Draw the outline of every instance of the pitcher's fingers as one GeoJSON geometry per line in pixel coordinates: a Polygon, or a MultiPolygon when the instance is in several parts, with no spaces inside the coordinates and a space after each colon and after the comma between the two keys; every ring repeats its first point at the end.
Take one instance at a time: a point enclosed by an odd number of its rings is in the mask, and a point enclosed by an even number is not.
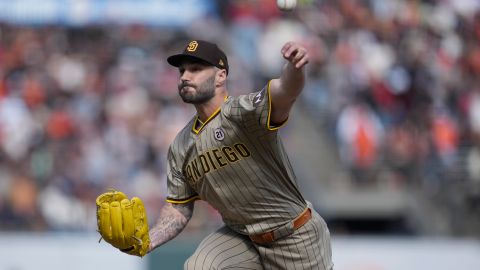
{"type": "Polygon", "coordinates": [[[307,51],[300,49],[299,49],[295,52],[296,53],[291,56],[293,56],[291,61],[295,64],[300,61],[304,56],[305,58],[306,52],[307,51]]]}
{"type": "Polygon", "coordinates": [[[284,54],[284,58],[288,59],[289,60],[293,60],[293,58],[298,52],[298,47],[293,45],[291,46],[289,46],[287,50],[286,50],[284,54]]]}
{"type": "Polygon", "coordinates": [[[285,55],[285,54],[292,45],[294,43],[290,42],[286,42],[288,43],[284,44],[281,50],[282,55],[286,56],[285,55]]]}
{"type": "Polygon", "coordinates": [[[306,65],[307,63],[308,65],[309,60],[308,56],[305,56],[296,63],[295,62],[295,66],[298,70],[299,69],[306,65]]]}

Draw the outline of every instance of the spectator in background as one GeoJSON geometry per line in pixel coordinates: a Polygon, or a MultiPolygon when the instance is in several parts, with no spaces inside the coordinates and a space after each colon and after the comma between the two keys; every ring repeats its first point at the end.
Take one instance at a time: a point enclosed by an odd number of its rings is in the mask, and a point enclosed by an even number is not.
{"type": "Polygon", "coordinates": [[[356,96],[354,103],[348,105],[340,112],[337,124],[337,134],[340,156],[343,162],[352,173],[354,182],[362,184],[372,182],[374,176],[375,168],[378,164],[380,157],[384,134],[384,130],[379,118],[364,99],[358,96],[356,96]]]}

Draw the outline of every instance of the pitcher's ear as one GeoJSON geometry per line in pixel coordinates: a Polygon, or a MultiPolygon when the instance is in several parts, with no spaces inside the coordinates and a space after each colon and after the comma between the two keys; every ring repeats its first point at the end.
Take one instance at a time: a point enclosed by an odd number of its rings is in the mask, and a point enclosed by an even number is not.
{"type": "Polygon", "coordinates": [[[225,69],[218,69],[216,73],[216,77],[217,85],[218,86],[224,85],[227,78],[227,74],[225,69]]]}

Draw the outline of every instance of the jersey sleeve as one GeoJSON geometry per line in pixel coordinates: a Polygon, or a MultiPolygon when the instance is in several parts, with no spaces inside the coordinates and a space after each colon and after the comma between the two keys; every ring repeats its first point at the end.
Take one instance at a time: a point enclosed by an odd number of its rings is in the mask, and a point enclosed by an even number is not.
{"type": "Polygon", "coordinates": [[[166,201],[170,203],[179,204],[188,203],[193,201],[199,199],[198,195],[188,183],[185,178],[180,169],[178,168],[176,159],[171,147],[170,148],[167,157],[168,161],[167,164],[167,197],[166,201]]]}
{"type": "Polygon", "coordinates": [[[235,121],[244,123],[247,129],[259,129],[266,131],[276,131],[288,121],[286,120],[281,123],[271,123],[271,112],[272,108],[270,90],[270,86],[271,80],[262,90],[245,95],[242,95],[232,101],[226,116],[235,121]]]}

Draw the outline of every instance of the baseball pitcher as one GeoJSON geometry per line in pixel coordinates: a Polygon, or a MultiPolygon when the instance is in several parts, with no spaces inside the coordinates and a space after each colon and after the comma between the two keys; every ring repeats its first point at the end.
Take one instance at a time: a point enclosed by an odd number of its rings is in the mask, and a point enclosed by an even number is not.
{"type": "Polygon", "coordinates": [[[221,215],[225,225],[204,239],[194,253],[185,263],[184,269],[315,269],[328,270],[333,268],[329,232],[325,222],[300,193],[295,176],[277,131],[287,122],[291,107],[302,90],[305,80],[304,69],[309,60],[307,50],[297,42],[287,42],[282,48],[280,54],[286,61],[279,78],[271,80],[259,91],[237,97],[229,96],[227,88],[227,79],[229,67],[226,55],[216,44],[200,40],[191,40],[181,53],[168,57],[167,62],[179,69],[178,92],[183,101],[195,106],[197,113],[176,136],[168,151],[168,193],[167,204],[161,209],[160,218],[149,230],[144,208],[139,198],[128,199],[123,193],[114,191],[103,194],[97,199],[99,231],[105,240],[126,253],[142,256],[175,237],[183,230],[192,216],[195,200],[201,199],[213,206],[221,215]]]}

